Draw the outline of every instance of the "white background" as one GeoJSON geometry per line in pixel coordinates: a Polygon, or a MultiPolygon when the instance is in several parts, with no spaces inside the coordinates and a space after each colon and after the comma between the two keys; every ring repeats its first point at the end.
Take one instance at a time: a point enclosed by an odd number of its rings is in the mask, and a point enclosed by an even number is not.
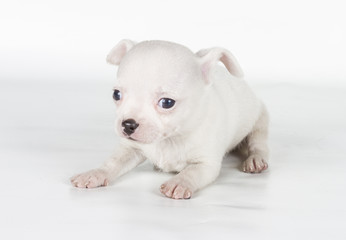
{"type": "Polygon", "coordinates": [[[184,238],[203,239],[345,239],[346,213],[346,162],[346,151],[344,145],[346,141],[346,63],[346,15],[343,1],[310,1],[306,0],[276,1],[272,0],[258,1],[179,1],[66,1],[34,1],[15,0],[0,2],[0,178],[2,185],[0,192],[0,239],[7,239],[179,239],[184,238]],[[184,44],[194,51],[214,46],[225,47],[234,53],[244,70],[246,79],[267,105],[271,116],[270,145],[271,149],[270,170],[257,176],[239,172],[240,160],[235,156],[226,157],[221,175],[216,182],[187,201],[176,201],[160,196],[158,189],[160,184],[170,178],[170,174],[154,172],[149,164],[144,164],[106,188],[83,190],[73,188],[68,180],[73,174],[96,167],[109,157],[116,142],[113,131],[114,107],[111,97],[116,68],[105,63],[107,52],[123,37],[138,41],[152,39],[168,40],[184,44]]]}
{"type": "Polygon", "coordinates": [[[122,38],[128,38],[138,41],[150,39],[160,39],[173,41],[186,45],[195,51],[205,47],[220,46],[228,48],[236,55],[248,76],[265,80],[306,82],[310,84],[321,83],[344,83],[346,75],[344,56],[346,55],[346,24],[345,7],[342,0],[316,1],[309,0],[276,1],[272,0],[256,1],[249,0],[239,1],[188,1],[184,0],[166,1],[153,0],[141,1],[128,0],[122,1],[15,1],[2,2],[0,10],[1,42],[1,78],[30,79],[49,81],[56,80],[60,81],[83,80],[89,79],[93,81],[108,76],[104,59],[109,50],[122,38]]]}

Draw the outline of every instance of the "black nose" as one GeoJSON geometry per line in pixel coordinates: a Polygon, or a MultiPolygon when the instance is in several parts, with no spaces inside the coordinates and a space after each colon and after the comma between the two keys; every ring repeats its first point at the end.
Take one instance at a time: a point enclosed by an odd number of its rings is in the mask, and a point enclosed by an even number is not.
{"type": "Polygon", "coordinates": [[[122,127],[124,128],[123,131],[129,136],[134,133],[136,129],[139,125],[140,124],[137,124],[135,120],[131,119],[128,119],[122,122],[122,127]]]}

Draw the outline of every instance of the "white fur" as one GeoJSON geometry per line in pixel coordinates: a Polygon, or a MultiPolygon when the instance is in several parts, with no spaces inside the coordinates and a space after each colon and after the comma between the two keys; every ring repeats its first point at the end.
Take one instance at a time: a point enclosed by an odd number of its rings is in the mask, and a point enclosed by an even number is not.
{"type": "Polygon", "coordinates": [[[268,127],[268,115],[264,106],[261,102],[253,93],[242,78],[243,74],[234,56],[227,50],[220,48],[203,49],[194,55],[189,49],[177,44],[163,41],[148,41],[136,44],[129,40],[122,40],[111,51],[107,57],[108,62],[115,65],[119,65],[115,88],[121,92],[121,100],[116,101],[117,109],[116,130],[120,138],[119,148],[113,157],[100,168],[75,176],[71,180],[76,187],[94,187],[107,185],[108,181],[125,173],[147,159],[153,163],[156,167],[166,172],[178,172],[173,178],[161,186],[161,192],[168,197],[176,199],[190,198],[193,193],[215,180],[219,173],[224,154],[241,145],[248,155],[243,164],[243,171],[254,173],[267,169],[268,148],[266,143],[268,127]],[[123,132],[122,122],[127,119],[133,119],[140,125],[130,137],[123,132]],[[162,109],[158,103],[161,98],[169,98],[177,101],[172,109],[162,109]],[[225,67],[218,65],[219,60],[223,63],[225,67]]]}

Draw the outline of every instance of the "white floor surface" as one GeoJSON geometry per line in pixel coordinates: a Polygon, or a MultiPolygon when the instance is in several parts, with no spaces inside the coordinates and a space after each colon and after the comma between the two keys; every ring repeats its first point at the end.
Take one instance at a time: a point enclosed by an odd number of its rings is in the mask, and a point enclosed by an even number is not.
{"type": "Polygon", "coordinates": [[[172,175],[154,171],[150,163],[145,163],[107,187],[96,189],[78,189],[71,186],[68,180],[72,175],[98,166],[111,155],[113,147],[116,142],[113,130],[114,108],[111,96],[112,84],[104,83],[69,84],[49,83],[17,83],[8,81],[0,84],[0,179],[2,184],[0,192],[0,239],[213,239],[346,239],[346,87],[314,87],[280,83],[255,85],[254,89],[262,98],[268,106],[271,116],[270,149],[271,147],[270,169],[262,174],[247,174],[239,171],[240,161],[235,155],[224,159],[222,172],[216,182],[205,189],[196,193],[191,200],[173,200],[163,197],[159,192],[159,186],[172,175]]]}

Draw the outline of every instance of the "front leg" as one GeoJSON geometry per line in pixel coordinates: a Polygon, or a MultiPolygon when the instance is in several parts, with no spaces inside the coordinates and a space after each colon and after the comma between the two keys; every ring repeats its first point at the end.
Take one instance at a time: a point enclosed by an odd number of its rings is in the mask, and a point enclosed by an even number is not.
{"type": "Polygon", "coordinates": [[[99,168],[88,171],[74,176],[70,179],[72,184],[76,187],[81,188],[94,188],[102,186],[107,186],[109,182],[131,170],[144,161],[144,157],[137,149],[123,147],[118,150],[116,154],[102,166],[99,168]]]}
{"type": "Polygon", "coordinates": [[[161,185],[160,191],[166,196],[170,198],[177,199],[187,199],[191,198],[192,194],[196,191],[204,187],[214,181],[219,174],[221,166],[221,160],[214,163],[207,162],[203,162],[191,164],[187,166],[187,167],[174,177],[165,183],[161,185]]]}

